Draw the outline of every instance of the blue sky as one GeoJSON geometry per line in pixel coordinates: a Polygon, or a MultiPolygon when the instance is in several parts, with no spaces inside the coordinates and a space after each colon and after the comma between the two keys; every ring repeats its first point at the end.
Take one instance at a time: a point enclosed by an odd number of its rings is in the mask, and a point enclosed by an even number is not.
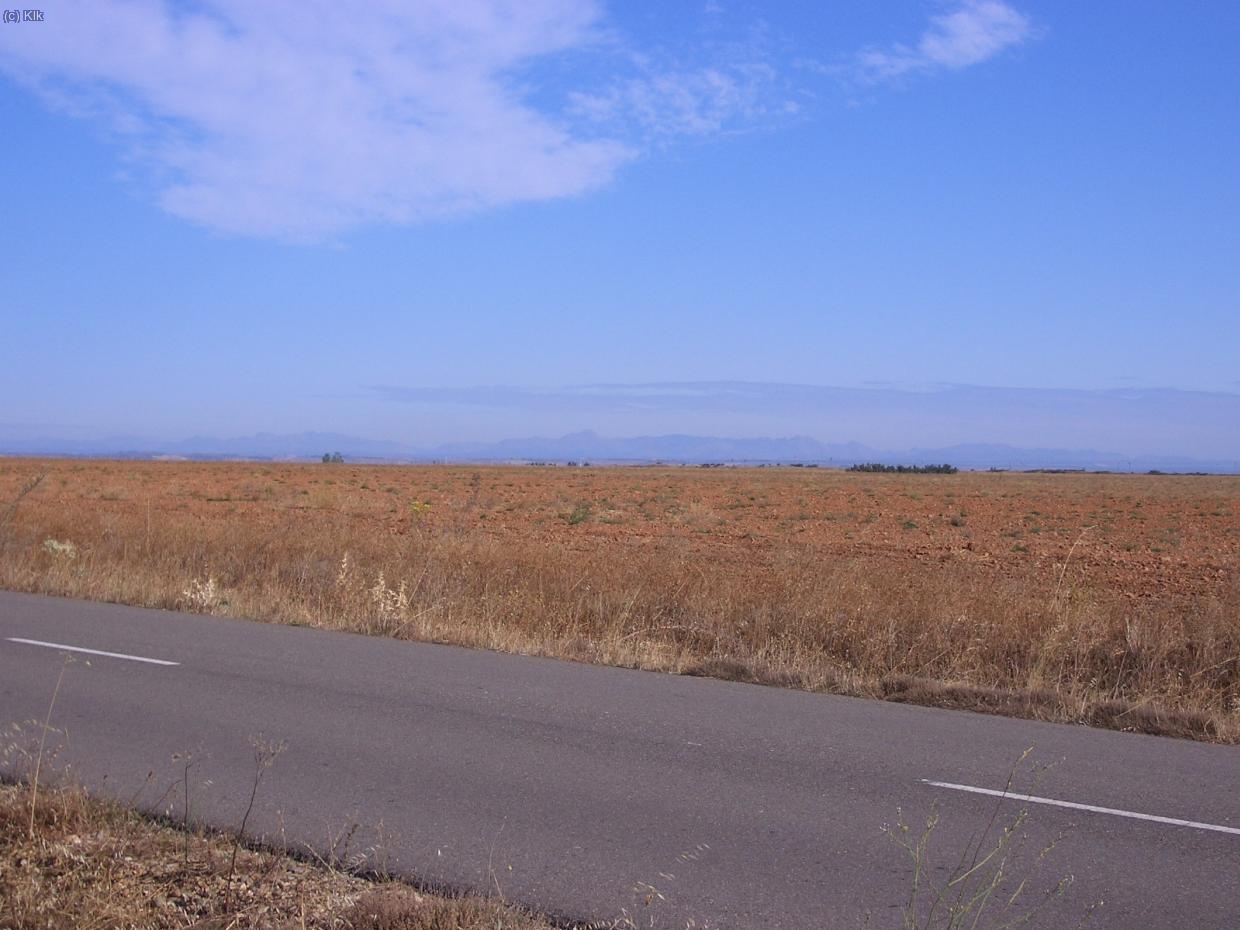
{"type": "MultiPolygon", "coordinates": [[[[728,381],[920,388],[941,384],[1240,393],[1240,8],[1233,3],[977,2],[607,4],[576,1],[372,3],[342,18],[339,3],[141,2],[44,4],[45,21],[0,26],[0,169],[2,426],[42,434],[228,435],[322,429],[397,440],[435,442],[586,428],[632,431],[643,424],[600,409],[524,412],[519,404],[412,402],[393,389],[728,381]]],[[[735,434],[797,431],[795,421],[744,411],[735,434]]],[[[1151,415],[1147,446],[1176,451],[1176,426],[1151,415]]],[[[856,423],[840,436],[820,417],[806,431],[828,441],[868,440],[856,423]]],[[[693,411],[651,419],[658,428],[694,432],[693,411]]],[[[1060,441],[1041,420],[1030,446],[1060,441]]]]}

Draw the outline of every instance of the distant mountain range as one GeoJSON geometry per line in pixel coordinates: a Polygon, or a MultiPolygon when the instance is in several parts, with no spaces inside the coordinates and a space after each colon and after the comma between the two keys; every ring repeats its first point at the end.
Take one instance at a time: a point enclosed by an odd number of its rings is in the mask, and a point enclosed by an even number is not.
{"type": "Polygon", "coordinates": [[[1234,473],[1240,471],[1240,462],[1162,455],[1130,455],[1087,449],[1025,448],[1002,444],[960,444],[934,448],[880,450],[858,443],[827,443],[805,436],[774,438],[729,438],[677,434],[615,438],[587,430],[552,438],[507,439],[495,442],[453,443],[424,447],[325,432],[286,434],[263,433],[237,438],[196,437],[168,442],[135,437],[81,440],[0,437],[0,454],[151,458],[314,460],[326,452],[340,451],[346,459],[389,462],[576,462],[640,464],[660,462],[672,464],[810,464],[844,466],[865,462],[914,465],[948,463],[967,469],[1075,469],[1125,471],[1201,471],[1234,473]]]}

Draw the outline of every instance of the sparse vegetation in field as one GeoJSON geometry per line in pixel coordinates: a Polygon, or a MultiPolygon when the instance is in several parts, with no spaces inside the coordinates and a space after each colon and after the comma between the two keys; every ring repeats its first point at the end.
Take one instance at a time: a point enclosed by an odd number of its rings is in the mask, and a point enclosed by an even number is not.
{"type": "Polygon", "coordinates": [[[732,669],[734,676],[800,687],[1240,740],[1240,521],[1240,478],[993,474],[875,475],[816,469],[555,469],[282,465],[8,460],[0,476],[0,583],[5,588],[183,609],[681,672],[732,669]],[[393,489],[433,489],[435,506],[416,507],[393,500],[393,489]],[[74,546],[75,558],[54,550],[47,541],[74,546]],[[117,489],[118,501],[100,500],[100,487],[117,489]],[[50,479],[22,492],[43,471],[50,479]]]}

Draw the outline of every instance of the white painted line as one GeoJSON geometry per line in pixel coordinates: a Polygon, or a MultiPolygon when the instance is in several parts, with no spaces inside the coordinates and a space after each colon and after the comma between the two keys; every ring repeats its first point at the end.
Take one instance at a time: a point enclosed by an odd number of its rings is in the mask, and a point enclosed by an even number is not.
{"type": "Polygon", "coordinates": [[[7,641],[56,649],[133,661],[165,666],[180,666],[179,662],[111,652],[23,638],[9,637],[7,641]]]}
{"type": "Polygon", "coordinates": [[[1096,813],[1100,813],[1177,826],[1240,835],[1240,828],[1147,814],[1080,803],[1019,794],[998,790],[922,779],[923,783],[937,787],[1010,799],[1016,801],[1048,805],[1096,813]]]}

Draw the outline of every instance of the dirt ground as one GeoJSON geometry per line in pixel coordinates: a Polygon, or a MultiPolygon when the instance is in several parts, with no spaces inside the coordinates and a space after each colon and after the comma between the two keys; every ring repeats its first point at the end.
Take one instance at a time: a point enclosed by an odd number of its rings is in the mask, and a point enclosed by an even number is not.
{"type": "Polygon", "coordinates": [[[110,520],[225,522],[254,530],[320,525],[324,516],[362,522],[377,534],[447,534],[486,539],[517,547],[531,543],[590,553],[661,548],[692,559],[757,571],[794,555],[826,560],[862,558],[926,573],[945,561],[969,566],[984,576],[1038,578],[1048,585],[1075,584],[1129,598],[1217,595],[1236,582],[1240,560],[1240,476],[1189,476],[975,473],[951,475],[879,475],[804,468],[611,468],[328,465],[0,459],[0,501],[10,501],[29,475],[47,471],[45,483],[25,506],[89,514],[106,526],[110,520]]]}

